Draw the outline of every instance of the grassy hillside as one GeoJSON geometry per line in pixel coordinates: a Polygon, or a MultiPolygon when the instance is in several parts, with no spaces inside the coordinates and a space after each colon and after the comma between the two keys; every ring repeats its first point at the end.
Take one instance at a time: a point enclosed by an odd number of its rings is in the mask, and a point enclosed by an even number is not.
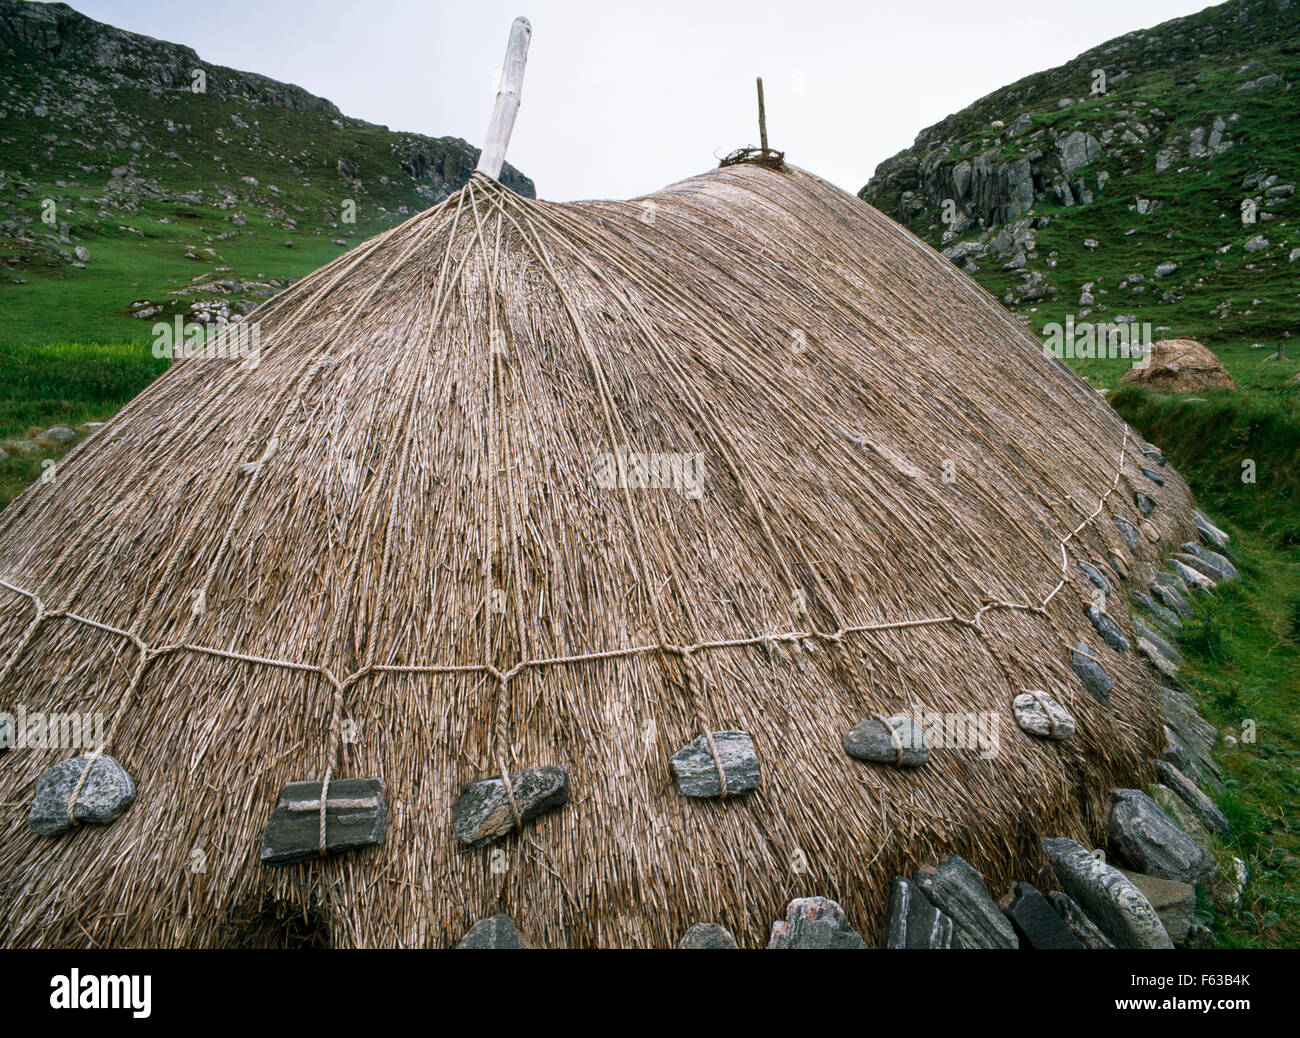
{"type": "MultiPolygon", "coordinates": [[[[461,140],[398,133],[342,115],[333,105],[298,88],[204,62],[191,50],[95,23],[67,7],[0,0],[0,343],[143,339],[154,322],[180,315],[218,324],[247,311],[281,288],[363,239],[446,197],[470,176],[479,152],[461,140]],[[203,92],[194,92],[196,70],[203,73],[203,92]]],[[[532,182],[507,166],[502,181],[524,194],[533,194],[532,182]]]]}

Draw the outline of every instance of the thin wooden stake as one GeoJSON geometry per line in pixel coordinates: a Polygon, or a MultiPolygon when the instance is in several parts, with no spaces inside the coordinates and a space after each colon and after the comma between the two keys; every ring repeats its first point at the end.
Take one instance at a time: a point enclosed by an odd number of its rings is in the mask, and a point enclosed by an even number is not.
{"type": "Polygon", "coordinates": [[[500,86],[477,170],[493,179],[499,179],[519,105],[527,53],[531,35],[531,26],[526,18],[517,17],[512,24],[500,86]]]}
{"type": "Polygon", "coordinates": [[[758,104],[760,139],[761,148],[764,152],[768,151],[768,142],[766,126],[764,96],[762,77],[757,77],[757,84],[758,104]]]}

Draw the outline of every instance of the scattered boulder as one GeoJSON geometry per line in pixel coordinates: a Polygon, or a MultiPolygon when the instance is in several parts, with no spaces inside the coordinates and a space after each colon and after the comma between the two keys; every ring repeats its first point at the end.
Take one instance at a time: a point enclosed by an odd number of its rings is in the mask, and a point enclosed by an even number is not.
{"type": "Polygon", "coordinates": [[[37,443],[48,444],[59,444],[70,443],[78,438],[75,429],[65,425],[58,425],[46,429],[36,437],[37,443]]]}
{"type": "MultiPolygon", "coordinates": [[[[504,782],[500,777],[472,782],[464,788],[453,809],[453,820],[456,836],[461,843],[476,847],[483,846],[515,829],[515,820],[504,782]]],[[[567,771],[559,767],[537,767],[525,769],[511,775],[512,786],[521,821],[526,822],[548,811],[567,803],[569,792],[567,771]]]]}
{"type": "Polygon", "coordinates": [[[1005,913],[1012,924],[1023,946],[1039,949],[1083,949],[1083,944],[1035,887],[1024,881],[1015,886],[1015,897],[1005,913]]]}
{"type": "Polygon", "coordinates": [[[136,798],[136,787],[130,775],[117,760],[106,755],[95,757],[89,754],[63,760],[45,771],[36,782],[28,817],[28,827],[40,836],[57,836],[73,830],[74,824],[69,819],[69,813],[80,823],[107,824],[119,818],[136,798]],[[86,768],[90,768],[70,812],[69,802],[86,768]]]}
{"type": "Polygon", "coordinates": [[[677,945],[679,949],[701,950],[722,949],[738,949],[738,945],[734,936],[728,928],[716,923],[696,923],[685,933],[677,945]]]}
{"type": "Polygon", "coordinates": [[[1134,789],[1119,789],[1114,791],[1108,819],[1108,835],[1116,855],[1134,869],[1161,878],[1190,883],[1207,880],[1212,872],[1212,863],[1205,851],[1189,836],[1143,791],[1134,789]]]}
{"type": "Polygon", "coordinates": [[[1121,383],[1147,385],[1166,393],[1186,393],[1217,389],[1236,390],[1236,384],[1213,352],[1196,340],[1181,338],[1159,340],[1153,345],[1148,359],[1142,366],[1131,368],[1121,379],[1121,383]]]}
{"type": "Polygon", "coordinates": [[[1172,948],[1172,943],[1155,910],[1136,886],[1121,872],[1068,838],[1051,837],[1042,839],[1043,849],[1055,874],[1066,892],[1088,915],[1117,948],[1172,948]]]}
{"type": "Polygon", "coordinates": [[[853,929],[839,904],[827,898],[818,896],[792,900],[788,906],[786,919],[774,922],[768,949],[812,949],[849,950],[866,949],[868,945],[857,931],[853,929]]]}
{"type": "Polygon", "coordinates": [[[868,718],[858,723],[843,736],[843,746],[849,755],[861,760],[904,767],[916,767],[926,763],[930,756],[930,749],[925,740],[922,726],[909,716],[890,717],[888,725],[878,718],[868,718]]]}
{"type": "Polygon", "coordinates": [[[1042,691],[1020,693],[1013,700],[1013,713],[1020,728],[1034,735],[1060,741],[1073,737],[1075,730],[1075,721],[1066,709],[1053,697],[1042,691]]]}
{"type": "Polygon", "coordinates": [[[496,949],[522,950],[526,947],[511,917],[503,912],[476,922],[456,945],[456,949],[473,949],[477,950],[496,949]]]}
{"type": "Polygon", "coordinates": [[[934,906],[951,918],[963,948],[1017,948],[1018,940],[1007,918],[989,896],[982,876],[962,858],[952,854],[935,865],[922,866],[913,875],[913,880],[934,906]]]}
{"type": "Polygon", "coordinates": [[[885,949],[947,949],[961,947],[952,919],[936,908],[916,885],[902,877],[896,877],[891,888],[881,947],[885,949]]]}
{"type": "Polygon", "coordinates": [[[702,734],[679,750],[670,759],[680,794],[687,797],[707,798],[723,796],[723,791],[717,770],[720,763],[726,782],[726,795],[735,795],[759,788],[761,778],[759,764],[751,736],[744,731],[728,730],[712,732],[713,742],[719,758],[715,761],[706,736],[702,734]]]}

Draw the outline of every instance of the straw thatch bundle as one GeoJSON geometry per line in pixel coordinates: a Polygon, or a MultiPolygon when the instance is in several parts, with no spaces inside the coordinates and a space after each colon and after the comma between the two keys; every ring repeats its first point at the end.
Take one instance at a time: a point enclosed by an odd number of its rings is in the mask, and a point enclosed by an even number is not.
{"type": "Polygon", "coordinates": [[[1236,390],[1235,382],[1214,353],[1198,341],[1184,338],[1160,340],[1153,345],[1147,362],[1141,366],[1135,366],[1123,375],[1121,382],[1149,386],[1163,392],[1174,393],[1200,392],[1221,389],[1236,390]]]}
{"type": "MultiPolygon", "coordinates": [[[[697,920],[722,921],[746,944],[760,944],[790,897],[830,895],[870,937],[884,910],[890,876],[947,852],[961,853],[998,888],[1039,868],[1034,834],[1098,835],[1109,788],[1141,780],[1162,736],[1156,688],[1136,656],[1109,650],[1083,616],[1092,594],[1078,563],[1116,556],[1134,565],[1193,535],[1187,486],[1169,470],[1159,487],[1142,475],[1141,442],[1088,386],[1051,358],[978,287],[898,225],[806,172],[741,163],[687,180],[641,200],[555,204],[519,198],[480,175],[451,199],[340,257],[260,309],[261,364],[191,359],[176,365],[0,515],[0,709],[104,711],[113,754],[135,777],[139,798],[117,822],[45,839],[23,824],[36,779],[69,751],[24,749],[0,756],[0,940],[9,945],[203,945],[227,942],[254,905],[323,918],[335,945],[447,946],[477,919],[506,910],[534,945],[668,945],[697,920]],[[327,773],[385,780],[389,827],[384,845],[274,870],[259,863],[260,836],[282,787],[327,773]],[[923,768],[878,767],[846,756],[840,737],[858,720],[914,708],[1001,716],[998,755],[939,748],[923,768]],[[466,783],[499,774],[502,767],[564,766],[572,799],[493,846],[468,850],[452,834],[452,803],[466,783]],[[679,796],[667,758],[707,727],[752,733],[764,786],[742,797],[703,801],[679,796]],[[596,458],[619,450],[703,457],[703,494],[599,485],[596,458]],[[1069,708],[1079,731],[1064,743],[1030,738],[1010,721],[1013,695],[1040,688],[1069,708]],[[1116,682],[1110,710],[1091,698],[1068,666],[1069,647],[1083,636],[1116,682]],[[1126,550],[1110,517],[1130,518],[1136,489],[1154,498],[1160,542],[1126,550]]],[[[1128,627],[1118,594],[1107,608],[1128,627]]]]}

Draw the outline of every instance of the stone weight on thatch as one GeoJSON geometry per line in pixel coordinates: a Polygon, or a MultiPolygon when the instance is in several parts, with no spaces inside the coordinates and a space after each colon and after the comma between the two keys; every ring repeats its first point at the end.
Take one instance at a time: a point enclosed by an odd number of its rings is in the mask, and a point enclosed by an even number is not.
{"type": "Polygon", "coordinates": [[[1088,563],[1080,563],[1080,568],[1094,588],[1103,592],[1109,592],[1110,588],[1110,584],[1097,568],[1088,563]]]}
{"type": "Polygon", "coordinates": [[[1136,551],[1140,542],[1139,534],[1136,528],[1124,518],[1120,516],[1113,516],[1112,522],[1130,551],[1136,551]]]}
{"type": "Polygon", "coordinates": [[[1191,883],[1208,879],[1212,872],[1213,863],[1203,849],[1189,836],[1142,790],[1120,789],[1114,791],[1107,829],[1110,840],[1118,857],[1134,869],[1157,877],[1191,883]]]}
{"type": "Polygon", "coordinates": [[[1211,594],[1216,586],[1214,581],[1197,570],[1193,569],[1175,556],[1169,560],[1170,568],[1175,575],[1184,582],[1186,586],[1203,594],[1211,594]]]}
{"type": "Polygon", "coordinates": [[[76,827],[69,814],[79,823],[108,824],[118,819],[136,798],[136,787],[131,777],[118,761],[106,755],[83,755],[62,761],[45,771],[37,781],[28,816],[28,827],[39,836],[58,836],[76,827]],[[76,800],[70,812],[69,804],[75,790],[76,800]],[[89,766],[84,782],[81,777],[89,766]]]}
{"type": "Polygon", "coordinates": [[[499,913],[493,916],[478,921],[468,930],[456,946],[457,949],[486,950],[521,950],[527,947],[509,914],[499,913]]]}
{"type": "Polygon", "coordinates": [[[1213,523],[1199,510],[1193,510],[1193,524],[1207,544],[1221,551],[1226,549],[1229,539],[1228,534],[1213,523]]]}
{"type": "Polygon", "coordinates": [[[1110,647],[1118,652],[1127,652],[1131,646],[1128,639],[1113,619],[1094,605],[1090,605],[1085,609],[1086,614],[1094,627],[1110,647]]]}
{"type": "Polygon", "coordinates": [[[960,948],[953,921],[931,903],[919,887],[903,877],[896,877],[892,884],[881,948],[886,949],[943,949],[960,948]]]}
{"type": "MultiPolygon", "coordinates": [[[[458,840],[463,844],[478,847],[488,844],[513,830],[516,824],[505,782],[499,777],[472,782],[465,787],[453,808],[453,825],[458,840]]],[[[520,821],[525,823],[542,814],[567,803],[569,792],[567,773],[564,768],[550,766],[530,768],[511,774],[511,786],[520,821]]]]}
{"type": "Polygon", "coordinates": [[[1088,915],[1118,948],[1172,948],[1172,943],[1158,915],[1139,889],[1121,872],[1074,841],[1067,838],[1052,837],[1042,839],[1043,850],[1057,878],[1066,892],[1088,915]]]}
{"type": "Polygon", "coordinates": [[[897,716],[888,719],[889,723],[877,718],[868,718],[858,723],[844,735],[842,741],[846,752],[857,759],[900,767],[916,767],[926,764],[930,757],[930,749],[925,739],[922,727],[912,716],[897,716]]]}
{"type": "MultiPolygon", "coordinates": [[[[383,843],[387,815],[384,781],[377,778],[332,779],[326,793],[325,853],[334,853],[383,843]]],[[[261,849],[261,861],[268,866],[280,866],[313,859],[321,855],[320,800],[323,782],[319,781],[289,782],[283,789],[264,831],[261,849]]]]}
{"type": "Polygon", "coordinates": [[[1150,516],[1154,511],[1156,507],[1156,503],[1152,498],[1138,491],[1135,495],[1135,504],[1140,514],[1144,517],[1150,516]]]}
{"type": "Polygon", "coordinates": [[[1163,486],[1165,482],[1164,476],[1152,469],[1144,468],[1142,470],[1144,476],[1149,480],[1159,486],[1163,486]]]}
{"type": "Polygon", "coordinates": [[[1213,579],[1219,582],[1238,579],[1239,573],[1234,565],[1227,557],[1194,542],[1185,542],[1182,546],[1184,552],[1197,558],[1200,563],[1199,568],[1213,579]]]}
{"type": "Polygon", "coordinates": [[[1180,770],[1173,765],[1163,760],[1156,760],[1155,765],[1156,773],[1164,784],[1170,788],[1195,814],[1200,821],[1207,829],[1220,833],[1226,833],[1229,827],[1228,819],[1219,808],[1199,787],[1180,770]]]}
{"type": "Polygon", "coordinates": [[[1146,385],[1165,393],[1193,393],[1218,389],[1235,390],[1237,385],[1212,351],[1196,340],[1184,338],[1161,339],[1153,345],[1149,357],[1143,365],[1131,368],[1121,379],[1121,383],[1146,385]]]}
{"type": "Polygon", "coordinates": [[[744,731],[726,730],[711,733],[718,757],[716,762],[706,736],[700,735],[675,753],[670,760],[676,779],[679,793],[687,797],[710,798],[722,796],[724,792],[717,772],[720,764],[726,781],[726,795],[732,796],[758,788],[761,780],[760,767],[751,736],[744,731]]]}
{"type": "Polygon", "coordinates": [[[1167,583],[1156,580],[1148,584],[1148,589],[1153,597],[1157,599],[1168,608],[1180,616],[1189,616],[1193,611],[1191,606],[1171,583],[1167,583]]]}
{"type": "Polygon", "coordinates": [[[1091,696],[1106,706],[1111,706],[1109,694],[1114,686],[1113,682],[1095,658],[1089,646],[1083,642],[1077,642],[1071,656],[1071,667],[1091,696]]]}
{"type": "Polygon", "coordinates": [[[677,948],[692,950],[712,950],[737,949],[738,945],[734,936],[728,928],[716,923],[696,923],[689,928],[678,943],[677,948]]]}
{"type": "Polygon", "coordinates": [[[789,903],[786,918],[773,923],[768,949],[780,949],[859,950],[869,948],[863,938],[851,925],[839,904],[823,896],[795,899],[789,903]]]}
{"type": "Polygon", "coordinates": [[[1021,693],[1013,699],[1013,712],[1018,726],[1031,734],[1059,741],[1071,738],[1075,731],[1075,721],[1066,709],[1053,697],[1042,691],[1021,693]]]}

